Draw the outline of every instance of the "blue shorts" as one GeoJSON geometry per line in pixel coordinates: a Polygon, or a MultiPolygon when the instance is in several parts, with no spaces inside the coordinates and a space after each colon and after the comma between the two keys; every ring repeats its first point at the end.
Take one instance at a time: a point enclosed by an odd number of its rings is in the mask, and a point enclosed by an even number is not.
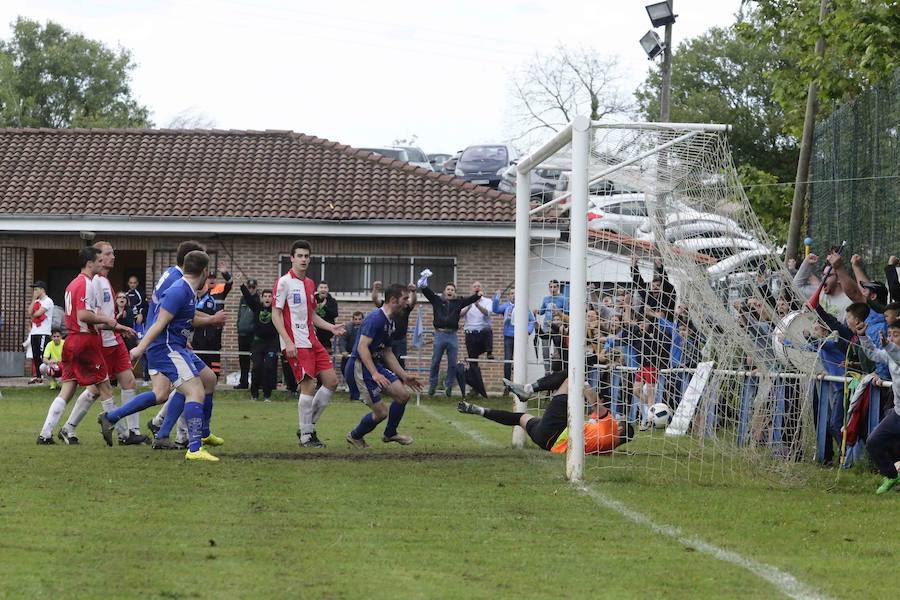
{"type": "MultiPolygon", "coordinates": [[[[350,357],[345,365],[344,374],[348,387],[351,400],[361,400],[370,406],[381,401],[381,389],[373,379],[368,370],[358,358],[354,357],[350,357]],[[364,388],[368,394],[368,399],[361,398],[361,392],[364,388]]],[[[378,372],[385,377],[392,383],[400,379],[391,371],[376,361],[375,366],[378,372]]]]}
{"type": "Polygon", "coordinates": [[[161,344],[147,349],[146,354],[149,375],[160,373],[166,376],[174,386],[178,387],[185,382],[198,376],[201,371],[206,368],[206,364],[191,350],[185,347],[172,346],[161,344]]]}

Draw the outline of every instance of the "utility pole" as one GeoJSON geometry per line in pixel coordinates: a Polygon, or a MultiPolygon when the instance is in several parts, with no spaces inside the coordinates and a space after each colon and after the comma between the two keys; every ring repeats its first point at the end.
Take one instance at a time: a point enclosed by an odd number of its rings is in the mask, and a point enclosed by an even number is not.
{"type": "MultiPolygon", "coordinates": [[[[809,84],[806,108],[797,169],[786,253],[786,260],[792,258],[797,259],[799,250],[803,217],[804,200],[807,195],[814,128],[817,109],[817,99],[818,85],[814,77],[809,84]]],[[[818,59],[824,58],[825,49],[825,40],[823,36],[816,41],[815,52],[818,59]]],[[[829,10],[829,0],[821,0],[820,5],[819,24],[823,23],[829,10]]]]}
{"type": "MultiPolygon", "coordinates": [[[[670,121],[670,98],[671,76],[672,52],[672,22],[665,26],[665,33],[663,57],[661,68],[660,114],[660,121],[666,123],[670,121]]],[[[669,4],[674,15],[673,0],[670,0],[669,4]]]]}

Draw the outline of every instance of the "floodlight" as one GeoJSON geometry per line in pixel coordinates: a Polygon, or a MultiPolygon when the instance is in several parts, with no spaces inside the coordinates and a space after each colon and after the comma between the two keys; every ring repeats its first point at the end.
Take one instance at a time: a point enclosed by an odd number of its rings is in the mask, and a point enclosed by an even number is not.
{"type": "Polygon", "coordinates": [[[667,1],[650,4],[645,7],[652,24],[654,28],[672,24],[676,21],[676,16],[674,14],[671,2],[667,1]]]}
{"type": "Polygon", "coordinates": [[[648,57],[651,60],[660,54],[664,49],[664,44],[655,31],[650,30],[640,39],[640,43],[648,57]]]}

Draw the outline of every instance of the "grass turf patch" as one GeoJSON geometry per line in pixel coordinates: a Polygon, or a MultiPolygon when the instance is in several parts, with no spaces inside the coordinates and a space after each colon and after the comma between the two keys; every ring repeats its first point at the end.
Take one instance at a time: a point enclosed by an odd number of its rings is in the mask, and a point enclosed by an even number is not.
{"type": "MultiPolygon", "coordinates": [[[[45,390],[5,390],[0,405],[5,430],[0,442],[0,595],[7,597],[141,597],[178,598],[235,597],[467,597],[620,595],[626,597],[771,597],[777,590],[744,569],[719,561],[631,523],[571,488],[563,478],[562,456],[507,449],[511,430],[470,415],[458,415],[451,400],[429,400],[430,413],[410,406],[400,430],[417,438],[409,448],[380,442],[380,429],[371,435],[372,449],[360,453],[342,440],[366,409],[338,395],[326,412],[318,432],[329,448],[309,453],[296,447],[296,402],[253,403],[230,391],[217,396],[213,431],[227,439],[218,464],[185,463],[182,452],[153,451],[148,447],[105,447],[95,423],[96,408],[79,428],[81,447],[34,445],[51,397],[45,390]],[[497,445],[488,449],[450,423],[475,431],[497,445]]],[[[590,463],[586,478],[605,494],[710,542],[790,571],[812,587],[840,596],[862,589],[867,596],[887,595],[892,586],[881,574],[899,529],[887,515],[900,496],[875,499],[868,487],[849,482],[838,490],[773,490],[757,482],[741,485],[657,485],[646,468],[630,474],[618,456],[615,470],[590,463]],[[879,538],[885,541],[855,558],[841,548],[860,549],[879,538]]]]}

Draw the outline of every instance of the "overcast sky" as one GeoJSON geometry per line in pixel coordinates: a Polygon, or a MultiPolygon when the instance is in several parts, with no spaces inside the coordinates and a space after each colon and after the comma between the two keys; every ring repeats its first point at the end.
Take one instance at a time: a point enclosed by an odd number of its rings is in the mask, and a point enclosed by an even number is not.
{"type": "MultiPolygon", "coordinates": [[[[0,20],[7,25],[20,15],[43,21],[50,19],[91,38],[130,49],[137,64],[132,85],[138,100],[149,107],[156,126],[165,126],[176,114],[189,109],[206,115],[220,129],[288,129],[359,146],[384,145],[415,134],[425,152],[452,152],[474,143],[503,141],[509,134],[509,75],[537,53],[549,51],[558,44],[591,46],[604,55],[619,56],[625,89],[631,91],[645,78],[649,64],[637,40],[651,27],[644,7],[652,0],[446,0],[442,2],[331,0],[327,2],[268,0],[6,0],[0,3],[0,20]]],[[[730,25],[741,0],[675,0],[674,44],[716,25],[730,25]]],[[[9,38],[8,25],[0,37],[9,38]]]]}

